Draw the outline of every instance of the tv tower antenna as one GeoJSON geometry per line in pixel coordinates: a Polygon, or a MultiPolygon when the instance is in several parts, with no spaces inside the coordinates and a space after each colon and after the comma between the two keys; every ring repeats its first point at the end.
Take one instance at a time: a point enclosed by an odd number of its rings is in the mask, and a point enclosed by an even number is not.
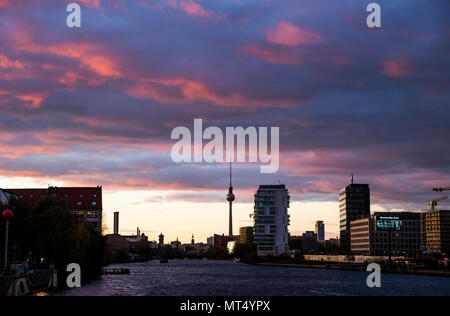
{"type": "Polygon", "coordinates": [[[235,195],[233,194],[232,177],[232,165],[230,161],[230,180],[229,191],[226,197],[226,198],[229,203],[229,235],[230,237],[233,236],[232,219],[232,203],[235,199],[235,195]]]}

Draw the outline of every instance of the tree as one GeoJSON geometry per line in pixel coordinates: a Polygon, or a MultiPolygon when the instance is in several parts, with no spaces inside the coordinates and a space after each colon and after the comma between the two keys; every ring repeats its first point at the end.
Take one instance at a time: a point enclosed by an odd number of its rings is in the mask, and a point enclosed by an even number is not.
{"type": "MultiPolygon", "coordinates": [[[[31,253],[35,260],[33,261],[41,261],[46,264],[54,264],[58,272],[59,280],[65,280],[67,264],[76,263],[80,265],[82,270],[82,279],[83,283],[94,279],[101,275],[104,257],[104,252],[105,246],[103,237],[88,223],[76,223],[65,201],[54,197],[49,196],[43,198],[36,203],[31,212],[23,212],[21,220],[24,223],[22,232],[24,237],[21,248],[26,249],[27,253],[31,253]]],[[[63,281],[59,285],[64,286],[63,281]]]]}
{"type": "Polygon", "coordinates": [[[239,258],[242,262],[249,263],[256,263],[257,259],[257,249],[255,244],[242,244],[238,243],[235,245],[234,252],[234,257],[235,257],[239,258]]]}
{"type": "Polygon", "coordinates": [[[34,256],[46,263],[54,263],[56,268],[60,272],[65,271],[68,264],[73,262],[73,250],[76,245],[75,239],[76,225],[73,217],[64,200],[60,200],[53,197],[45,197],[38,201],[29,215],[25,219],[25,237],[29,244],[29,249],[34,256]]]}

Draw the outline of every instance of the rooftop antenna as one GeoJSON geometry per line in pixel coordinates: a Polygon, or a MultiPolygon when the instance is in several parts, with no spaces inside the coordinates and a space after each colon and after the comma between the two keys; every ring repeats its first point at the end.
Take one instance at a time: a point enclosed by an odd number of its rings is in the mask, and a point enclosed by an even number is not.
{"type": "Polygon", "coordinates": [[[230,161],[230,187],[232,187],[232,164],[230,161]]]}
{"type": "Polygon", "coordinates": [[[355,174],[351,173],[351,182],[352,186],[354,182],[354,175],[355,174]]]}

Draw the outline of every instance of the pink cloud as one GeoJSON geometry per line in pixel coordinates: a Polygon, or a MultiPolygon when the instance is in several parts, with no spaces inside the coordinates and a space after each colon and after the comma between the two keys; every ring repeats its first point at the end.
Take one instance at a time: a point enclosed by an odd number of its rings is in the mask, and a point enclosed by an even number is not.
{"type": "Polygon", "coordinates": [[[404,61],[394,60],[388,60],[383,63],[381,72],[380,73],[387,76],[392,77],[403,77],[410,76],[414,75],[414,70],[412,66],[408,63],[404,61]]]}
{"type": "Polygon", "coordinates": [[[259,99],[251,98],[239,92],[233,92],[229,94],[219,94],[206,84],[186,78],[179,77],[177,78],[162,78],[142,79],[138,82],[126,88],[127,93],[132,96],[137,98],[152,99],[167,103],[184,104],[187,102],[202,101],[208,101],[216,105],[222,106],[239,107],[246,107],[273,106],[273,104],[283,107],[287,107],[299,104],[299,101],[292,101],[269,99],[259,99]],[[171,88],[169,93],[167,88],[171,88]]]}
{"type": "Polygon", "coordinates": [[[187,14],[191,16],[199,17],[204,18],[212,18],[216,16],[216,14],[215,13],[204,9],[201,5],[197,3],[192,0],[167,0],[167,4],[171,7],[185,12],[187,14]]]}
{"type": "Polygon", "coordinates": [[[94,73],[104,77],[119,78],[122,74],[119,65],[114,60],[114,59],[99,51],[99,47],[90,43],[74,43],[70,42],[47,45],[36,42],[27,32],[16,32],[14,38],[16,49],[27,52],[34,53],[40,53],[54,55],[69,58],[78,61],[94,73]]]}
{"type": "Polygon", "coordinates": [[[295,65],[298,66],[303,64],[302,58],[297,54],[293,53],[289,51],[272,48],[263,48],[253,44],[250,44],[243,48],[242,47],[242,51],[250,55],[253,55],[267,62],[277,64],[295,65]]]}
{"type": "Polygon", "coordinates": [[[267,31],[266,36],[267,40],[272,44],[287,46],[292,47],[297,47],[303,44],[315,44],[323,42],[323,40],[320,34],[314,31],[308,30],[304,30],[286,21],[280,21],[276,26],[271,28],[267,31]]]}
{"type": "Polygon", "coordinates": [[[23,64],[19,61],[10,59],[5,55],[0,54],[0,68],[4,69],[11,68],[23,70],[24,68],[23,64]]]}
{"type": "Polygon", "coordinates": [[[36,93],[38,94],[32,94],[22,95],[16,96],[16,98],[26,102],[26,106],[33,108],[40,108],[45,98],[46,97],[42,94],[36,93]]]}
{"type": "Polygon", "coordinates": [[[101,4],[101,0],[78,0],[77,2],[85,5],[90,7],[99,8],[101,4]]]}
{"type": "Polygon", "coordinates": [[[6,0],[0,0],[0,8],[6,8],[11,6],[12,5],[12,1],[6,0]]]}

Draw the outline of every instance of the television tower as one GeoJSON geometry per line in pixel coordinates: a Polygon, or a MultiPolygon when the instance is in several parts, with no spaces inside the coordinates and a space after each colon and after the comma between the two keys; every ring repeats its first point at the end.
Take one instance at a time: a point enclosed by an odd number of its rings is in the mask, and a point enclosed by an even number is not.
{"type": "Polygon", "coordinates": [[[226,197],[226,198],[229,203],[229,235],[230,237],[233,236],[232,219],[232,203],[235,199],[235,195],[233,194],[232,177],[232,165],[230,162],[230,178],[229,191],[226,197]]]}

